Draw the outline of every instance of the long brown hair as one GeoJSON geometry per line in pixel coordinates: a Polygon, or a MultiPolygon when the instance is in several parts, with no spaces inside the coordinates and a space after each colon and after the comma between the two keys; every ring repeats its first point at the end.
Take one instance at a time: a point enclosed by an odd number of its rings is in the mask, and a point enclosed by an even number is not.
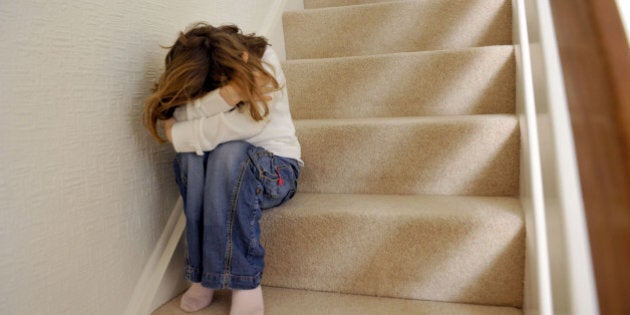
{"type": "Polygon", "coordinates": [[[240,91],[244,103],[249,109],[249,113],[254,120],[259,121],[269,114],[269,109],[266,101],[262,101],[260,106],[255,106],[257,100],[263,100],[263,94],[257,83],[256,77],[271,82],[274,89],[279,89],[278,83],[273,76],[263,68],[261,60],[268,42],[266,38],[252,34],[245,35],[236,25],[228,25],[216,27],[203,23],[196,23],[188,31],[180,33],[174,45],[170,47],[165,59],[165,69],[144,106],[143,123],[154,138],[161,143],[167,142],[157,133],[157,121],[171,118],[176,107],[187,103],[229,83],[233,83],[240,91]],[[246,51],[249,57],[244,60],[243,55],[246,51]]]}

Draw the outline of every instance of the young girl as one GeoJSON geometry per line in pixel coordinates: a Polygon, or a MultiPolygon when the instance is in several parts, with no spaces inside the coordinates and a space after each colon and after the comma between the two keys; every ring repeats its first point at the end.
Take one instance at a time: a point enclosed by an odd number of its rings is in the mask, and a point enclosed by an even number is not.
{"type": "Polygon", "coordinates": [[[158,121],[164,121],[164,132],[177,153],[174,163],[175,176],[184,202],[188,250],[186,259],[185,278],[193,283],[182,297],[180,308],[189,312],[200,310],[211,303],[214,289],[232,289],[231,314],[262,314],[264,310],[260,284],[264,266],[264,250],[261,245],[259,221],[263,210],[277,206],[293,197],[297,188],[297,180],[302,163],[301,151],[289,109],[284,76],[277,56],[264,38],[253,34],[245,35],[235,26],[214,27],[206,24],[197,24],[185,33],[181,33],[165,58],[165,70],[145,106],[144,119],[146,127],[159,142],[166,142],[157,132],[158,121]]]}

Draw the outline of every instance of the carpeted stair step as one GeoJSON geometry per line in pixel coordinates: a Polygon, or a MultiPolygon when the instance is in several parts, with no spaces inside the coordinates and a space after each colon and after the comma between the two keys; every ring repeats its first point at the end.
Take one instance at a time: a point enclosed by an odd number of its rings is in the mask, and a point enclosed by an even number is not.
{"type": "Polygon", "coordinates": [[[418,1],[401,1],[285,12],[283,19],[287,58],[292,59],[338,57],[342,56],[380,54],[394,52],[406,52],[426,50],[438,50],[508,44],[512,44],[511,9],[511,0],[483,0],[479,1],[461,0],[422,0],[418,1]]]}
{"type": "Polygon", "coordinates": [[[262,243],[266,250],[266,266],[263,284],[269,286],[401,298],[520,307],[522,303],[524,258],[524,225],[518,199],[509,197],[429,196],[318,194],[300,193],[284,206],[266,211],[261,222],[263,237],[262,243]]]}
{"type": "Polygon", "coordinates": [[[288,91],[294,119],[373,117],[390,117],[432,115],[457,115],[507,113],[515,113],[515,65],[512,45],[505,45],[444,51],[400,53],[366,56],[336,58],[288,60],[283,66],[288,82],[288,91]]]}
{"type": "Polygon", "coordinates": [[[366,4],[377,3],[390,2],[399,1],[401,0],[304,0],[304,9],[311,9],[329,7],[333,7],[346,6],[366,4]]]}
{"type": "MultiPolygon", "coordinates": [[[[465,315],[521,315],[522,311],[516,308],[508,307],[487,306],[412,300],[372,297],[344,294],[318,292],[269,287],[264,287],[263,292],[265,303],[265,315],[292,315],[296,314],[317,315],[372,315],[395,314],[413,314],[436,315],[452,314],[465,315]]],[[[222,315],[229,314],[229,308],[231,301],[229,292],[218,291],[214,301],[210,307],[194,313],[186,313],[179,309],[180,295],[158,309],[151,315],[186,315],[190,314],[205,315],[222,315]]]]}
{"type": "Polygon", "coordinates": [[[413,194],[512,196],[517,194],[519,173],[519,134],[517,118],[513,115],[446,116],[386,118],[311,120],[295,120],[298,137],[302,145],[302,154],[305,165],[301,174],[299,190],[303,192],[336,193],[413,194]]]}

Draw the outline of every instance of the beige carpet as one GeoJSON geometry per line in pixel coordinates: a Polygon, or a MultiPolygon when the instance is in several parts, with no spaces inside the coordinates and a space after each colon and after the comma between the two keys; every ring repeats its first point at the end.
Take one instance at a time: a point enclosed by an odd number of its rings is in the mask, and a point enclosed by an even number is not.
{"type": "Polygon", "coordinates": [[[511,13],[511,0],[420,0],[418,1],[401,1],[372,4],[316,9],[285,13],[283,20],[287,57],[291,59],[335,57],[357,55],[364,55],[425,50],[436,50],[510,44],[512,40],[511,13]]]}
{"type": "MultiPolygon", "coordinates": [[[[524,272],[525,230],[518,196],[520,133],[515,111],[515,65],[511,37],[511,9],[509,0],[430,0],[406,1],[341,0],[305,0],[306,10],[284,13],[284,23],[288,59],[284,64],[292,109],[305,163],[296,197],[283,206],[265,212],[261,223],[267,263],[263,280],[267,314],[522,314],[524,272]]],[[[228,314],[230,296],[223,294],[214,305],[197,314],[228,314]]],[[[178,314],[178,297],[157,310],[154,314],[178,314]]]]}
{"type": "MultiPolygon", "coordinates": [[[[297,290],[269,287],[265,287],[263,291],[265,302],[265,314],[270,315],[361,315],[372,314],[387,315],[391,314],[396,315],[414,314],[421,315],[518,315],[522,314],[521,310],[516,308],[425,301],[370,297],[344,294],[297,290]]],[[[178,308],[180,297],[177,297],[153,313],[153,315],[224,315],[229,313],[230,296],[228,292],[220,292],[211,307],[194,313],[185,313],[178,308]]]]}
{"type": "Polygon", "coordinates": [[[301,193],[287,204],[266,213],[262,222],[263,244],[267,251],[265,275],[265,285],[379,296],[498,305],[520,306],[522,302],[521,285],[524,271],[513,267],[523,265],[524,228],[518,200],[514,198],[496,197],[366,195],[322,194],[301,193]]]}
{"type": "Polygon", "coordinates": [[[514,113],[515,109],[514,81],[515,67],[512,45],[505,45],[440,51],[413,52],[338,58],[290,60],[284,63],[284,71],[289,83],[287,87],[294,119],[349,118],[372,117],[393,117],[431,115],[458,115],[514,113]]]}
{"type": "Polygon", "coordinates": [[[518,167],[519,137],[518,122],[514,115],[472,115],[462,116],[308,120],[295,121],[298,135],[303,145],[304,160],[307,165],[302,173],[299,190],[306,192],[339,193],[417,194],[480,195],[488,196],[495,195],[505,196],[516,195],[518,188],[518,167]]]}

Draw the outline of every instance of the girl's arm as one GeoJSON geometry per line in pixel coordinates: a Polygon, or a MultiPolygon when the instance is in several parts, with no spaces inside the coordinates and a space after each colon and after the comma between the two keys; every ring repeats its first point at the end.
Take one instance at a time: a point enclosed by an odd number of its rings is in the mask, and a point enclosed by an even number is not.
{"type": "MultiPolygon", "coordinates": [[[[206,117],[213,116],[219,113],[226,112],[230,110],[242,100],[237,89],[231,85],[228,84],[220,88],[216,89],[197,99],[183,106],[179,106],[174,112],[174,116],[177,121],[186,121],[206,117]]],[[[276,78],[280,86],[284,86],[286,80],[283,73],[280,62],[275,52],[271,47],[267,47],[263,59],[266,63],[263,63],[263,67],[276,78]]],[[[266,94],[263,101],[271,101],[272,97],[266,94]]],[[[263,83],[261,87],[264,91],[267,87],[263,83]]],[[[274,89],[267,89],[271,92],[274,89]]]]}
{"type": "MultiPolygon", "coordinates": [[[[222,143],[235,140],[244,140],[252,137],[260,133],[268,123],[268,118],[257,123],[247,115],[231,109],[240,101],[240,96],[237,90],[229,84],[212,91],[191,103],[176,109],[173,120],[167,121],[165,127],[167,135],[177,152],[196,152],[199,156],[205,151],[212,150],[222,143]]],[[[280,86],[284,86],[286,81],[278,57],[271,47],[268,47],[263,60],[268,63],[262,65],[274,75],[280,86]]],[[[273,101],[276,97],[271,96],[284,97],[282,90],[264,95],[265,101],[273,101]]]]}
{"type": "Polygon", "coordinates": [[[226,112],[222,112],[210,117],[204,117],[186,121],[175,122],[171,127],[166,129],[167,137],[170,132],[169,140],[172,141],[175,151],[180,152],[196,152],[198,155],[202,155],[204,151],[210,151],[220,144],[225,142],[250,138],[258,134],[262,131],[269,121],[267,118],[257,122],[247,115],[236,110],[226,112]]]}
{"type": "Polygon", "coordinates": [[[177,107],[174,113],[174,116],[177,121],[184,121],[213,116],[219,113],[225,112],[231,110],[239,101],[237,92],[229,85],[216,89],[197,99],[183,106],[177,107]]]}

